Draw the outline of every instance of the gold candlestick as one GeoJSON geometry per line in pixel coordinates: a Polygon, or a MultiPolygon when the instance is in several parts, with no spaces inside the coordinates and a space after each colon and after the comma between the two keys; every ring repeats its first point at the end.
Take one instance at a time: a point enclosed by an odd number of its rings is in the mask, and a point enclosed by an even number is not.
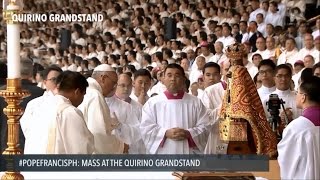
{"type": "MultiPolygon", "coordinates": [[[[20,106],[20,104],[23,98],[27,97],[31,94],[27,91],[21,89],[21,80],[19,79],[7,79],[7,86],[6,90],[1,90],[0,92],[0,96],[3,96],[5,100],[8,104],[6,108],[4,108],[4,114],[6,114],[8,118],[7,122],[8,134],[7,148],[3,153],[3,155],[17,155],[22,154],[21,150],[19,147],[19,120],[22,114],[23,114],[23,110],[20,106]]],[[[12,170],[9,170],[5,172],[5,173],[1,178],[1,180],[22,180],[24,179],[23,175],[20,174],[20,172],[16,172],[12,170]]],[[[14,163],[11,161],[9,161],[9,163],[14,163]]]]}

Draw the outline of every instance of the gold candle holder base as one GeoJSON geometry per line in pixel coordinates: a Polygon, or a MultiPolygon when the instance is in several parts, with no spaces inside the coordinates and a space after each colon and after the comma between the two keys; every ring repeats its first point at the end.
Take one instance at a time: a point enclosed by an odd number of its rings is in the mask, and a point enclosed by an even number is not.
{"type": "MultiPolygon", "coordinates": [[[[22,114],[23,114],[23,110],[20,106],[20,102],[21,103],[23,98],[27,97],[31,94],[28,91],[24,90],[22,90],[21,85],[21,79],[7,79],[7,86],[6,90],[1,90],[0,92],[0,96],[4,97],[4,98],[7,103],[8,104],[6,108],[4,108],[4,114],[6,114],[8,118],[7,122],[8,134],[7,148],[3,153],[3,155],[17,155],[22,154],[21,150],[19,147],[19,124],[20,126],[19,120],[22,114]]],[[[23,175],[19,174],[21,173],[19,172],[10,171],[10,170],[5,172],[5,173],[1,178],[1,180],[20,180],[24,179],[23,175]]],[[[8,162],[13,163],[13,160],[8,162]]]]}

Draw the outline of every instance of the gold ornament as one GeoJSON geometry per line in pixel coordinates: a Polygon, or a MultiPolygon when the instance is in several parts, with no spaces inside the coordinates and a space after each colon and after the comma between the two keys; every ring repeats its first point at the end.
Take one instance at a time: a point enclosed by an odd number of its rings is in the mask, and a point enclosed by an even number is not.
{"type": "MultiPolygon", "coordinates": [[[[23,109],[19,106],[23,98],[27,97],[31,94],[27,91],[21,89],[21,80],[19,79],[7,79],[7,86],[6,90],[1,90],[0,92],[0,96],[4,97],[5,101],[8,103],[7,107],[3,110],[4,112],[7,116],[8,139],[7,143],[8,147],[7,148],[3,153],[3,155],[17,155],[22,154],[22,153],[19,147],[19,121],[20,117],[23,113],[23,109]]],[[[3,180],[17,180],[24,179],[20,172],[16,172],[8,170],[1,178],[3,180]]],[[[14,160],[10,159],[6,162],[8,162],[7,166],[9,167],[13,167],[13,161],[14,160]]]]}

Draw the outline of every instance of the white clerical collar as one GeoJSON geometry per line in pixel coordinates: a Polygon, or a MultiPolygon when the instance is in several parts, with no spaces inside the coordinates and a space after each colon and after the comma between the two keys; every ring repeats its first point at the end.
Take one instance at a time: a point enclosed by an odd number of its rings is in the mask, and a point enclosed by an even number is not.
{"type": "Polygon", "coordinates": [[[263,85],[260,87],[262,91],[269,92],[270,92],[270,93],[275,91],[276,89],[276,87],[274,86],[270,88],[267,87],[263,85]]]}
{"type": "Polygon", "coordinates": [[[287,95],[291,93],[291,90],[289,89],[284,91],[277,89],[273,92],[279,95],[283,95],[281,96],[286,95],[287,95]]]}

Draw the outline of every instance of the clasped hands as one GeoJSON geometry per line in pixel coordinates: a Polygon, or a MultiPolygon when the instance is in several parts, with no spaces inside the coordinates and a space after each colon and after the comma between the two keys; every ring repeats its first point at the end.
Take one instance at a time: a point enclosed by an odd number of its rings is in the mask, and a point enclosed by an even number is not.
{"type": "Polygon", "coordinates": [[[178,141],[184,140],[188,138],[189,133],[190,132],[186,130],[181,128],[170,128],[172,129],[168,129],[165,134],[165,136],[166,138],[178,141]]]}

